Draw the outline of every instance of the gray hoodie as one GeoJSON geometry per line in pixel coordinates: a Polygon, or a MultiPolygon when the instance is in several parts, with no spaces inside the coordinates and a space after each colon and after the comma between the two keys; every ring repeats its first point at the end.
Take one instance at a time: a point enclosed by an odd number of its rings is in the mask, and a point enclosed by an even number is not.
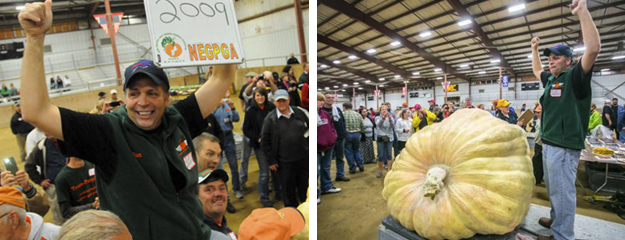
{"type": "Polygon", "coordinates": [[[31,229],[28,240],[55,240],[60,231],[61,227],[50,223],[44,223],[42,217],[34,213],[27,212],[26,221],[31,224],[31,229]]]}

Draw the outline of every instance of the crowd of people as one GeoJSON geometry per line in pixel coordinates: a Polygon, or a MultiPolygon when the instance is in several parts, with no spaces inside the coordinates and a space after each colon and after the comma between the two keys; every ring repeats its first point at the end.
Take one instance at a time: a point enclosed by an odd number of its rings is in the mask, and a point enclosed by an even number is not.
{"type": "Polygon", "coordinates": [[[170,103],[170,85],[166,73],[151,61],[143,60],[130,65],[124,73],[124,99],[118,99],[116,90],[110,91],[110,101],[102,91],[92,113],[83,113],[51,105],[46,85],[42,51],[45,34],[52,24],[51,2],[28,4],[18,17],[30,44],[25,47],[21,85],[25,86],[21,104],[16,104],[16,134],[20,135],[17,145],[23,145],[25,170],[2,172],[0,192],[0,217],[9,219],[0,223],[0,232],[9,239],[92,239],[157,239],[279,239],[296,234],[305,227],[305,216],[295,208],[307,201],[308,175],[308,114],[307,110],[308,64],[304,63],[305,72],[296,82],[292,69],[285,68],[286,78],[282,81],[270,71],[260,74],[250,73],[246,75],[247,84],[241,90],[244,144],[243,165],[239,172],[233,133],[233,123],[242,119],[226,92],[236,76],[236,65],[216,65],[211,77],[195,92],[183,100],[170,103]],[[236,198],[244,198],[242,191],[247,180],[247,164],[251,148],[255,151],[259,167],[259,192],[263,208],[253,211],[239,227],[237,234],[228,226],[225,213],[237,211],[229,202],[228,180],[236,198]],[[269,199],[268,185],[271,172],[276,200],[284,202],[285,208],[277,210],[269,199]],[[54,223],[43,223],[42,216],[52,212],[54,223]],[[230,168],[230,174],[223,170],[226,159],[230,168]]]}
{"type": "MultiPolygon", "coordinates": [[[[585,51],[582,56],[576,59],[570,47],[560,44],[545,49],[542,53],[538,51],[540,37],[533,37],[530,42],[532,54],[532,71],[535,77],[541,81],[544,91],[533,111],[535,116],[531,121],[526,118],[520,118],[507,99],[495,99],[490,110],[493,115],[506,122],[536,131],[536,148],[533,161],[537,185],[544,179],[549,195],[551,206],[550,217],[540,217],[538,224],[551,230],[553,235],[539,235],[538,239],[575,240],[574,225],[576,205],[576,194],[575,181],[581,150],[585,148],[584,140],[587,134],[600,123],[613,130],[618,137],[622,138],[624,111],[625,107],[618,107],[618,99],[606,100],[602,113],[598,113],[595,106],[591,105],[592,93],[591,82],[593,67],[601,48],[599,33],[587,7],[587,1],[579,0],[569,5],[572,14],[579,18],[585,51]],[[549,68],[546,72],[539,55],[548,58],[549,68]]],[[[383,177],[382,168],[392,169],[392,160],[400,151],[409,135],[450,116],[457,110],[453,104],[447,104],[440,108],[436,107],[434,99],[429,101],[430,108],[426,110],[418,104],[409,109],[406,103],[394,113],[389,103],[382,104],[377,110],[360,108],[354,112],[350,103],[343,104],[343,111],[334,105],[334,95],[330,93],[318,93],[317,98],[318,117],[317,121],[318,141],[317,159],[319,183],[317,203],[320,203],[319,194],[338,193],[341,189],[333,185],[330,176],[330,167],[332,158],[336,158],[336,181],[350,181],[344,174],[343,148],[351,150],[345,150],[347,160],[352,174],[356,173],[355,166],[362,171],[361,162],[373,162],[373,156],[366,149],[373,149],[371,144],[374,140],[377,146],[378,178],[383,177]],[[351,136],[361,140],[362,144],[357,148],[352,144],[347,144],[343,141],[351,136]],[[362,119],[355,121],[352,112],[361,114],[362,119]],[[394,148],[394,156],[390,151],[394,148]]],[[[472,108],[471,100],[466,98],[464,108],[472,108]]],[[[524,103],[519,112],[529,111],[524,103]]],[[[476,108],[485,109],[484,104],[478,104],[476,108]]]]}

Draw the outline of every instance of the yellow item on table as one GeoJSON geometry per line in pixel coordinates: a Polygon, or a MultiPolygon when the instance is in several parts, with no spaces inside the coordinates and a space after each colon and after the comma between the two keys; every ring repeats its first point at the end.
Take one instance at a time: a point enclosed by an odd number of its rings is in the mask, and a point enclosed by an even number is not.
{"type": "Polygon", "coordinates": [[[593,153],[599,155],[610,156],[614,154],[614,151],[610,149],[603,147],[599,147],[601,148],[597,148],[593,149],[593,153]]]}

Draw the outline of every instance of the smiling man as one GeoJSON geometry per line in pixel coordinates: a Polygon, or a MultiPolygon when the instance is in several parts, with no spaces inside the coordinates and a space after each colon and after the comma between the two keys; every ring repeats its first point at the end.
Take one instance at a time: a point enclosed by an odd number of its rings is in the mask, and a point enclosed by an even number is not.
{"type": "Polygon", "coordinates": [[[588,9],[586,0],[574,0],[569,6],[572,14],[578,16],[581,26],[581,32],[584,43],[585,51],[579,62],[575,62],[572,51],[568,46],[560,44],[550,48],[545,49],[543,53],[549,59],[549,71],[544,71],[540,58],[538,50],[540,40],[537,36],[531,40],[532,60],[532,69],[535,76],[542,81],[544,92],[540,99],[542,110],[540,132],[543,144],[543,162],[545,182],[548,190],[551,207],[550,218],[540,218],[539,224],[552,230],[554,236],[539,236],[539,239],[575,240],[574,231],[574,225],[576,205],[576,193],[575,182],[580,154],[585,147],[584,141],[589,121],[592,94],[591,81],[593,67],[601,47],[599,34],[588,9]]]}
{"type": "Polygon", "coordinates": [[[229,178],[226,172],[220,169],[207,169],[200,173],[198,181],[199,185],[199,192],[198,197],[203,205],[204,219],[204,223],[213,230],[223,233],[229,236],[233,239],[236,239],[236,234],[228,227],[226,218],[224,214],[226,210],[228,197],[226,183],[228,182],[229,178]]]}
{"type": "Polygon", "coordinates": [[[284,204],[287,207],[296,207],[301,203],[306,201],[308,185],[308,112],[300,107],[295,107],[289,106],[289,96],[287,90],[281,89],[275,92],[274,96],[276,109],[268,113],[263,124],[261,135],[261,148],[268,158],[270,170],[278,172],[282,189],[284,204]]]}
{"type": "Polygon", "coordinates": [[[192,139],[201,133],[206,126],[204,119],[215,108],[235,77],[236,65],[215,66],[215,73],[196,93],[169,107],[169,82],[165,72],[150,61],[140,61],[129,66],[125,72],[124,90],[126,95],[126,104],[112,114],[94,115],[77,112],[51,105],[46,87],[43,60],[43,51],[46,33],[52,25],[52,1],[48,0],[44,3],[27,4],[18,16],[20,23],[26,34],[26,40],[21,77],[23,118],[37,127],[59,139],[60,147],[65,155],[77,157],[93,163],[96,167],[96,183],[101,209],[110,211],[118,215],[127,226],[134,239],[229,239],[225,235],[212,231],[203,224],[202,206],[198,199],[198,170],[195,151],[192,139]]]}

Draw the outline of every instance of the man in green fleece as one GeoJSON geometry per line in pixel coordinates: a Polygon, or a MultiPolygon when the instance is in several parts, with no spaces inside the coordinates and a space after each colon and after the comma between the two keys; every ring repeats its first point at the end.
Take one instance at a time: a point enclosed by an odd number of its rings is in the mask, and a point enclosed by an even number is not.
{"type": "Polygon", "coordinates": [[[96,165],[96,183],[101,209],[116,212],[128,227],[134,239],[229,239],[224,234],[212,231],[202,223],[203,217],[202,205],[198,199],[198,172],[195,151],[192,141],[206,126],[204,120],[218,104],[235,77],[236,65],[215,66],[214,74],[196,93],[169,107],[169,83],[166,73],[152,62],[146,60],[130,65],[125,72],[124,88],[127,103],[117,111],[110,114],[94,115],[77,112],[52,105],[47,94],[43,61],[43,51],[45,34],[52,24],[51,0],[41,3],[27,4],[17,17],[26,34],[26,45],[24,53],[21,77],[23,118],[29,122],[60,140],[60,147],[65,155],[81,158],[96,165]]]}
{"type": "Polygon", "coordinates": [[[545,181],[549,195],[551,206],[550,218],[540,218],[539,224],[552,230],[554,236],[539,236],[539,240],[547,239],[568,240],[575,240],[574,226],[576,203],[576,193],[575,182],[580,154],[585,147],[584,141],[589,122],[592,93],[591,84],[592,71],[601,47],[599,33],[588,9],[586,0],[573,0],[569,6],[571,13],[579,18],[585,51],[580,60],[575,62],[572,50],[566,45],[558,44],[543,51],[543,55],[549,59],[549,71],[544,71],[540,58],[538,50],[540,40],[537,36],[531,39],[532,63],[533,74],[543,83],[544,92],[540,99],[542,110],[540,132],[543,144],[543,163],[545,174],[545,181]]]}

